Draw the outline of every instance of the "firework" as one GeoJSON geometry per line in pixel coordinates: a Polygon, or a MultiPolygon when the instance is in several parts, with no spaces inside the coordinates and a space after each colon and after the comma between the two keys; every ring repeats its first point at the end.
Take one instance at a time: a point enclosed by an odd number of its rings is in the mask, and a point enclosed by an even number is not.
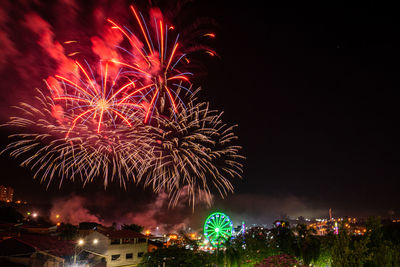
{"type": "Polygon", "coordinates": [[[149,142],[145,133],[139,126],[129,127],[122,124],[115,128],[111,127],[112,120],[104,120],[105,129],[99,133],[86,124],[79,124],[72,128],[64,121],[74,121],[74,117],[67,113],[63,113],[63,118],[55,115],[60,106],[56,104],[51,96],[47,96],[37,89],[38,94],[35,105],[23,103],[16,107],[23,114],[18,117],[11,117],[9,122],[5,126],[16,128],[19,133],[9,136],[13,140],[1,153],[7,152],[13,157],[25,157],[20,166],[30,166],[35,172],[34,178],[40,177],[41,182],[47,181],[48,187],[55,176],[60,178],[60,186],[65,178],[73,180],[80,178],[85,184],[92,181],[96,177],[103,177],[105,187],[111,179],[118,177],[120,184],[125,187],[127,180],[135,180],[135,173],[140,173],[143,166],[142,162],[148,162],[147,157],[151,156],[152,148],[146,146],[149,142]]]}
{"type": "MultiPolygon", "coordinates": [[[[130,10],[135,18],[137,33],[108,18],[112,29],[121,33],[129,44],[129,48],[117,46],[119,53],[113,53],[113,57],[99,62],[95,68],[86,62],[75,61],[74,72],[55,75],[45,80],[49,93],[38,90],[35,100],[29,103],[20,103],[17,107],[19,116],[13,117],[4,125],[15,129],[19,133],[9,136],[12,140],[2,152],[16,158],[23,158],[21,165],[29,167],[35,172],[34,176],[49,185],[56,178],[60,178],[60,187],[65,179],[79,179],[85,184],[99,178],[103,179],[105,186],[116,178],[122,187],[126,187],[127,182],[143,183],[145,187],[152,187],[155,193],[166,192],[170,198],[170,205],[176,206],[179,200],[188,199],[192,207],[200,199],[210,204],[214,191],[223,197],[234,190],[230,179],[241,177],[242,169],[240,147],[235,144],[234,126],[227,125],[221,120],[222,112],[209,109],[208,103],[197,102],[190,78],[193,74],[188,71],[189,53],[203,49],[208,55],[215,56],[215,52],[201,45],[185,46],[173,26],[167,23],[160,12],[152,12],[148,24],[140,12],[131,5],[130,10]]],[[[215,38],[215,33],[204,33],[200,38],[215,38]]],[[[73,56],[80,52],[73,52],[68,55],[73,56]]],[[[66,41],[67,45],[77,41],[66,41]]]]}
{"type": "Polygon", "coordinates": [[[124,73],[121,68],[117,73],[115,78],[110,80],[108,73],[108,69],[110,62],[100,62],[100,78],[96,79],[91,67],[87,64],[88,71],[78,62],[76,61],[78,68],[83,75],[81,79],[79,73],[70,73],[71,79],[59,75],[55,75],[59,82],[47,83],[48,88],[53,94],[53,100],[59,102],[62,109],[72,117],[70,128],[66,135],[68,137],[71,131],[75,128],[77,124],[94,124],[98,134],[107,121],[111,121],[115,128],[118,123],[123,123],[132,128],[131,120],[134,114],[140,114],[132,112],[132,109],[139,109],[143,107],[130,101],[130,97],[125,95],[135,88],[135,82],[130,80],[121,84],[119,88],[114,88],[120,84],[124,73]]]}
{"type": "Polygon", "coordinates": [[[222,112],[210,110],[208,103],[197,103],[193,100],[177,115],[175,119],[162,116],[154,116],[154,125],[146,126],[153,139],[154,155],[145,175],[145,186],[151,186],[155,192],[166,191],[171,199],[170,205],[175,206],[183,195],[188,196],[190,204],[194,206],[197,198],[201,198],[210,204],[211,202],[212,191],[217,191],[223,197],[234,189],[229,179],[241,177],[242,167],[240,161],[244,158],[239,154],[241,147],[233,144],[237,138],[233,132],[234,126],[228,126],[221,121],[222,112]]]}
{"type": "MultiPolygon", "coordinates": [[[[123,60],[113,59],[111,61],[116,64],[123,66],[131,70],[130,75],[136,78],[140,82],[141,86],[127,96],[132,97],[139,93],[147,92],[139,100],[146,107],[144,117],[144,124],[150,121],[153,114],[158,112],[163,114],[171,110],[175,117],[184,106],[185,102],[179,94],[179,91],[185,90],[190,92],[191,83],[189,78],[193,73],[186,71],[182,71],[180,67],[190,62],[186,54],[203,48],[209,55],[216,56],[215,52],[203,46],[197,46],[184,49],[179,40],[179,34],[172,34],[175,28],[165,22],[161,13],[159,10],[153,10],[149,25],[148,26],[142,14],[136,10],[134,6],[130,6],[131,11],[136,20],[139,31],[135,34],[127,27],[118,25],[114,20],[108,19],[113,29],[120,31],[130,43],[132,49],[127,49],[122,47],[118,47],[122,54],[123,60]]],[[[210,33],[202,35],[204,37],[214,38],[215,34],[210,33]]]]}
{"type": "Polygon", "coordinates": [[[229,179],[241,177],[242,169],[240,147],[233,144],[237,137],[233,133],[234,126],[228,126],[221,121],[222,112],[210,110],[207,103],[196,103],[194,98],[174,119],[163,116],[155,116],[153,125],[145,125],[140,116],[131,116],[131,125],[121,123],[113,125],[113,119],[103,120],[104,128],[100,133],[89,124],[77,124],[71,129],[71,123],[76,117],[63,111],[62,116],[54,114],[61,108],[50,96],[46,96],[38,89],[37,104],[33,105],[22,103],[16,108],[23,114],[19,117],[11,117],[6,126],[18,129],[18,133],[9,137],[14,140],[1,152],[7,152],[13,157],[26,157],[20,166],[28,166],[35,171],[35,178],[40,177],[41,181],[50,184],[54,177],[60,177],[60,187],[63,180],[79,178],[85,184],[97,178],[103,178],[105,186],[117,176],[121,186],[126,187],[126,181],[139,182],[143,179],[145,186],[151,186],[156,193],[165,192],[169,194],[171,206],[175,206],[180,199],[188,199],[193,208],[198,199],[211,203],[213,191],[217,191],[223,197],[234,189],[229,179]]]}

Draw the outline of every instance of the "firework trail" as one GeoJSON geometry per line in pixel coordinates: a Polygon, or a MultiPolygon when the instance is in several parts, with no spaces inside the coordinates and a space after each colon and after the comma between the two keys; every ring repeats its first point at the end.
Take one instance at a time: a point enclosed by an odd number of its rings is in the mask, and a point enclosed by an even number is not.
{"type": "Polygon", "coordinates": [[[121,124],[116,128],[111,127],[111,120],[101,122],[107,125],[106,129],[99,133],[87,125],[78,123],[73,129],[64,121],[72,121],[77,118],[72,117],[67,113],[63,113],[63,117],[54,114],[60,111],[60,106],[53,102],[53,98],[44,94],[39,89],[35,104],[20,103],[16,108],[23,114],[18,117],[12,117],[4,126],[16,129],[20,133],[9,136],[12,140],[1,153],[7,153],[16,158],[24,155],[25,159],[20,166],[30,166],[35,172],[34,178],[40,177],[41,182],[47,181],[47,187],[51,183],[54,177],[60,177],[60,187],[64,179],[80,179],[85,183],[92,182],[95,177],[103,177],[105,186],[117,176],[120,184],[125,187],[128,180],[135,180],[135,173],[140,173],[144,162],[148,162],[152,148],[145,145],[150,142],[144,131],[137,126],[129,127],[121,124]]]}
{"type": "MultiPolygon", "coordinates": [[[[135,96],[137,93],[145,91],[147,96],[140,99],[145,107],[144,123],[149,123],[153,114],[156,113],[164,114],[171,110],[175,117],[185,105],[185,101],[179,95],[179,91],[185,90],[190,92],[191,83],[189,77],[193,75],[191,72],[179,70],[189,63],[188,54],[197,50],[204,49],[210,56],[216,56],[215,52],[203,46],[196,46],[184,49],[179,40],[179,34],[174,34],[175,27],[167,24],[163,18],[163,16],[158,9],[152,9],[149,26],[146,22],[142,14],[135,9],[131,4],[130,9],[137,23],[138,33],[134,34],[129,28],[120,25],[111,19],[107,20],[115,30],[120,31],[130,44],[131,48],[117,47],[123,55],[122,60],[116,59],[110,60],[114,63],[130,69],[129,74],[137,79],[142,86],[128,96],[135,96]]],[[[214,38],[215,34],[210,33],[202,35],[204,37],[214,38]]]]}
{"type": "Polygon", "coordinates": [[[208,103],[197,103],[193,99],[182,112],[176,115],[176,119],[159,116],[154,116],[155,126],[151,125],[147,127],[153,139],[154,155],[145,174],[145,186],[151,186],[155,192],[167,192],[171,200],[170,205],[175,206],[183,195],[189,196],[189,204],[194,206],[197,200],[202,199],[211,205],[212,193],[216,189],[222,198],[229,192],[233,192],[233,187],[229,179],[241,177],[242,169],[241,161],[244,157],[239,154],[241,147],[233,144],[237,137],[233,132],[234,126],[228,126],[221,121],[222,112],[210,110],[208,103]]]}

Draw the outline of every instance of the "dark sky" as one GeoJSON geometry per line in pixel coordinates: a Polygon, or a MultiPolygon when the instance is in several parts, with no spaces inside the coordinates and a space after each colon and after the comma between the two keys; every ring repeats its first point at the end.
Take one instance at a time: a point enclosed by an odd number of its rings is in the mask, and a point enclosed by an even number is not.
{"type": "MultiPolygon", "coordinates": [[[[298,216],[300,211],[307,215],[326,215],[328,207],[342,215],[386,214],[390,210],[400,213],[399,174],[399,156],[398,97],[400,65],[399,42],[400,27],[395,5],[378,1],[365,1],[351,5],[344,1],[318,1],[306,4],[302,1],[271,1],[267,5],[252,1],[222,1],[200,0],[187,6],[188,17],[204,16],[216,20],[217,39],[212,45],[219,54],[221,59],[206,60],[204,67],[207,74],[200,77],[197,84],[203,87],[202,95],[211,101],[213,107],[225,111],[225,120],[239,125],[237,132],[244,154],[247,158],[242,181],[234,182],[236,194],[224,201],[216,197],[216,204],[212,209],[220,208],[232,214],[239,220],[241,216],[248,216],[256,221],[283,213],[298,216]]],[[[100,194],[114,195],[118,201],[141,203],[154,198],[138,189],[132,188],[125,192],[116,187],[104,191],[100,182],[82,190],[79,184],[69,183],[59,190],[54,184],[47,192],[44,186],[32,180],[30,170],[18,167],[16,162],[1,155],[2,183],[15,187],[17,196],[44,203],[58,196],[69,196],[72,192],[87,197],[100,194]]],[[[3,115],[7,113],[11,92],[2,84],[1,91],[3,115]]],[[[4,65],[0,78],[13,79],[8,70],[9,61],[0,61],[4,65]]],[[[34,10],[51,21],[51,17],[44,6],[34,10]]],[[[1,135],[3,147],[6,143],[7,130],[2,130],[1,135]]],[[[29,49],[21,49],[28,56],[34,53],[29,49]]],[[[7,4],[6,10],[16,8],[11,4],[7,4]]],[[[15,38],[18,47],[25,47],[15,38]]],[[[17,20],[11,12],[10,21],[17,20]]],[[[54,23],[55,32],[60,24],[54,23]]],[[[16,85],[12,92],[19,92],[16,85]]]]}
{"type": "Polygon", "coordinates": [[[379,4],[371,1],[352,6],[335,1],[329,3],[308,5],[288,3],[278,6],[237,5],[220,11],[222,24],[221,63],[209,71],[209,88],[217,89],[216,98],[219,106],[223,106],[230,119],[238,121],[240,128],[239,135],[244,145],[247,158],[246,180],[237,191],[241,193],[272,195],[291,195],[302,196],[349,212],[394,209],[399,208],[398,179],[399,174],[398,155],[398,103],[399,22],[393,12],[394,6],[379,4]]]}

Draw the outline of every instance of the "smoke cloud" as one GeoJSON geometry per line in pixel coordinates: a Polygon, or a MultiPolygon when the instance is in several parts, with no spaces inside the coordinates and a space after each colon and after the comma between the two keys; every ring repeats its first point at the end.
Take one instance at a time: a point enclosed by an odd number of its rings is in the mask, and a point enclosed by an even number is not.
{"type": "Polygon", "coordinates": [[[306,218],[327,218],[329,206],[325,203],[315,204],[315,202],[298,196],[291,195],[279,196],[275,196],[248,194],[236,194],[231,196],[230,196],[224,201],[215,205],[217,207],[227,212],[235,224],[239,224],[242,220],[249,224],[262,224],[271,225],[277,219],[289,218],[294,219],[302,216],[306,218]],[[226,203],[230,203],[228,207],[225,207],[226,203]]]}
{"type": "Polygon", "coordinates": [[[50,213],[50,217],[51,221],[56,222],[61,221],[65,223],[68,223],[76,225],[82,222],[88,222],[103,223],[103,221],[97,216],[93,214],[85,207],[85,203],[87,203],[86,199],[80,196],[75,195],[71,195],[71,197],[67,198],[58,199],[54,201],[50,213]]]}
{"type": "Polygon", "coordinates": [[[8,61],[9,58],[15,57],[18,53],[17,48],[16,50],[15,45],[13,42],[9,37],[9,35],[6,31],[6,24],[8,20],[8,18],[7,14],[4,10],[0,8],[0,71],[2,71],[8,61]]]}
{"type": "MultiPolygon", "coordinates": [[[[192,221],[193,212],[192,208],[187,206],[188,196],[184,195],[176,207],[170,207],[168,195],[164,193],[160,193],[143,204],[133,199],[130,201],[122,201],[115,196],[97,193],[96,197],[90,197],[80,196],[73,194],[68,197],[62,198],[56,198],[52,203],[52,207],[50,213],[50,220],[55,223],[58,222],[70,223],[76,225],[82,222],[94,222],[102,224],[106,226],[111,226],[114,222],[119,227],[124,224],[136,224],[144,226],[147,229],[158,230],[163,233],[168,232],[175,232],[188,227],[192,221]]],[[[205,209],[207,202],[200,198],[196,206],[196,211],[205,209]]]]}
{"type": "MultiPolygon", "coordinates": [[[[187,204],[187,199],[183,199],[175,208],[170,208],[168,196],[163,192],[146,201],[140,202],[133,198],[128,201],[122,201],[116,196],[105,194],[99,194],[94,197],[71,195],[66,198],[54,199],[51,211],[51,218],[53,222],[61,221],[75,224],[84,221],[96,222],[110,227],[115,222],[119,228],[122,224],[136,224],[141,225],[155,233],[177,232],[190,227],[201,231],[204,220],[211,212],[218,211],[225,212],[232,220],[235,225],[239,225],[244,220],[248,226],[254,224],[271,226],[274,220],[288,218],[294,219],[300,216],[307,218],[327,218],[329,206],[325,203],[318,205],[304,198],[296,196],[274,196],[239,194],[232,195],[223,201],[217,201],[212,207],[208,207],[205,201],[199,201],[194,211],[187,204]],[[58,213],[61,219],[55,218],[58,213]]],[[[334,209],[334,215],[343,212],[334,209]]]]}

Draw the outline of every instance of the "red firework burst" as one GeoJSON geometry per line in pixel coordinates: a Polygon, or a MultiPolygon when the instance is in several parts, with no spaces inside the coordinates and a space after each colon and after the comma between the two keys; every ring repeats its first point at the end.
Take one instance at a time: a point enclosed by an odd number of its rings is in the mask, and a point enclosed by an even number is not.
{"type": "MultiPolygon", "coordinates": [[[[165,22],[161,13],[159,10],[153,10],[150,22],[150,27],[146,24],[145,20],[141,13],[136,10],[133,5],[129,7],[133,14],[140,29],[140,34],[135,34],[125,26],[121,26],[112,20],[108,19],[113,28],[121,32],[129,42],[131,46],[131,51],[119,46],[120,50],[129,55],[122,61],[115,59],[112,60],[113,63],[126,67],[130,70],[129,74],[133,76],[140,82],[142,86],[129,94],[120,102],[123,103],[132,97],[137,97],[137,94],[141,94],[139,102],[144,102],[145,109],[144,122],[148,124],[153,113],[157,108],[159,103],[160,108],[157,111],[164,114],[164,105],[167,101],[173,113],[177,114],[181,105],[185,109],[185,103],[179,95],[180,90],[185,90],[191,94],[191,83],[189,76],[193,75],[192,73],[179,70],[182,65],[190,62],[187,58],[187,54],[182,51],[182,47],[179,42],[179,34],[170,34],[175,28],[165,22]],[[139,35],[144,39],[143,43],[139,35]]],[[[214,56],[216,52],[206,49],[207,54],[214,56]]],[[[202,36],[214,38],[216,34],[210,33],[202,36]]]]}
{"type": "Polygon", "coordinates": [[[109,65],[115,63],[107,62],[100,62],[100,78],[96,79],[91,67],[87,64],[87,70],[79,62],[75,61],[80,72],[76,74],[72,74],[70,79],[64,76],[54,75],[58,79],[58,83],[47,83],[47,85],[53,93],[53,98],[57,103],[61,103],[72,119],[69,123],[71,124],[66,137],[68,137],[70,132],[73,130],[77,123],[85,123],[88,121],[95,124],[99,134],[103,125],[109,126],[121,122],[125,123],[131,127],[131,119],[135,114],[134,110],[143,108],[141,105],[128,101],[131,91],[137,92],[135,82],[130,80],[121,84],[121,69],[113,79],[110,78],[108,73],[109,65]],[[90,71],[92,77],[88,76],[90,71]],[[117,89],[114,86],[119,85],[117,89]],[[82,72],[83,78],[80,77],[82,72]]]}

